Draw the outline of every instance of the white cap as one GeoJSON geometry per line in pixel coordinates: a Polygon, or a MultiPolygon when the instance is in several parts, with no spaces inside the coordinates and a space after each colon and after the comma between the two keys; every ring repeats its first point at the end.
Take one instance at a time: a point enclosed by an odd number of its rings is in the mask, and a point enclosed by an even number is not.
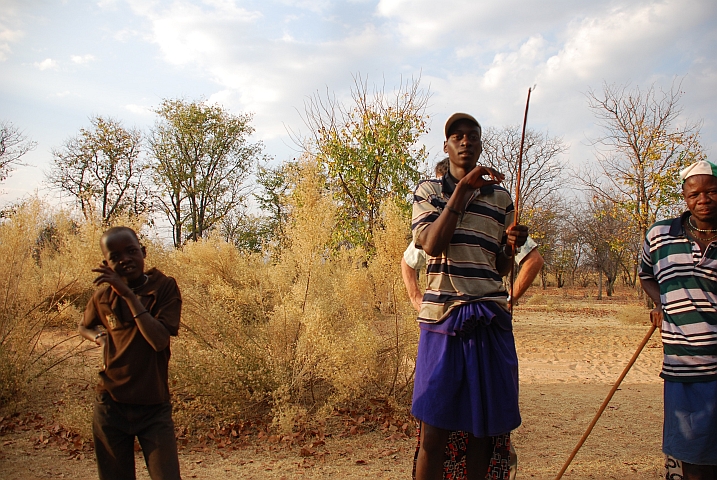
{"type": "Polygon", "coordinates": [[[688,178],[695,175],[708,175],[717,176],[717,166],[716,166],[710,162],[702,160],[695,163],[691,165],[680,171],[679,175],[683,182],[688,178]]]}

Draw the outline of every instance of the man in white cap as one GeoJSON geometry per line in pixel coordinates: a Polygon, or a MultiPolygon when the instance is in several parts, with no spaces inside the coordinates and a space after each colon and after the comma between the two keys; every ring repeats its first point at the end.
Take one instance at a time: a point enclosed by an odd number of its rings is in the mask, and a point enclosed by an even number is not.
{"type": "Polygon", "coordinates": [[[707,161],[698,161],[679,173],[683,181],[682,189],[687,211],[678,218],[657,222],[648,230],[643,249],[640,278],[643,287],[656,306],[650,313],[652,323],[661,329],[664,352],[663,367],[660,375],[664,380],[664,406],[663,453],[682,464],[683,479],[688,480],[717,480],[717,240],[717,166],[707,161]]]}

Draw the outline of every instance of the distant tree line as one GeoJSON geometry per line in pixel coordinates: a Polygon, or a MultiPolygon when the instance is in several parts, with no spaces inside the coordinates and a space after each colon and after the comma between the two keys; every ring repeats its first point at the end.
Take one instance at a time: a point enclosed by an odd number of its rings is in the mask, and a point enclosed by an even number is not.
{"type": "MultiPolygon", "coordinates": [[[[233,114],[217,104],[166,98],[155,110],[158,119],[148,133],[123,126],[120,121],[100,116],[90,118],[90,124],[52,151],[53,163],[47,178],[50,185],[70,196],[86,219],[98,219],[107,224],[122,215],[162,216],[172,227],[172,238],[176,248],[216,231],[243,251],[281,250],[285,243],[300,164],[294,160],[272,165],[261,142],[250,142],[252,114],[233,114]],[[252,194],[262,214],[247,213],[247,202],[252,194]]],[[[617,280],[636,288],[639,249],[646,230],[655,220],[676,214],[682,206],[677,172],[689,163],[705,157],[699,141],[700,123],[682,120],[680,83],[665,91],[653,85],[646,89],[605,83],[600,92],[589,90],[586,97],[602,133],[594,140],[595,160],[578,171],[569,169],[565,157],[568,147],[561,138],[528,128],[525,141],[520,204],[523,223],[527,224],[546,262],[541,277],[544,288],[551,280],[558,286],[596,284],[610,296],[617,280]]],[[[389,199],[400,208],[409,223],[412,190],[421,178],[429,154],[419,140],[427,131],[429,92],[420,87],[420,79],[403,82],[393,91],[368,86],[368,80],[356,75],[349,101],[341,102],[330,92],[314,94],[306,100],[302,117],[309,134],[294,134],[295,141],[320,165],[318,188],[333,195],[338,220],[332,241],[333,247],[375,249],[375,231],[381,227],[381,205],[389,199]]],[[[484,128],[482,162],[506,174],[505,186],[514,193],[520,140],[520,125],[484,128]]],[[[7,121],[0,125],[0,181],[5,180],[22,156],[36,146],[7,121]]]]}

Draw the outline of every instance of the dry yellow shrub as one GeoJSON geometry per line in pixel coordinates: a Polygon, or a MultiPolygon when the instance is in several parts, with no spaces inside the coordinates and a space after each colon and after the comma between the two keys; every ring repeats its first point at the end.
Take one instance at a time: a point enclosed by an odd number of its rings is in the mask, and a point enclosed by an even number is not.
{"type": "MultiPolygon", "coordinates": [[[[0,268],[0,406],[5,405],[10,399],[22,398],[17,395],[28,382],[63,360],[68,353],[67,345],[53,353],[57,344],[40,343],[40,336],[46,328],[67,321],[68,312],[75,311],[73,301],[81,290],[80,281],[69,272],[58,274],[57,269],[53,264],[54,258],[61,258],[61,237],[70,227],[70,221],[61,215],[53,218],[51,209],[38,200],[31,200],[16,208],[15,213],[0,224],[0,268]]],[[[62,263],[68,271],[69,258],[62,263]]],[[[69,348],[70,356],[73,349],[69,348]]]]}
{"type": "MultiPolygon", "coordinates": [[[[377,398],[405,405],[409,397],[418,329],[400,277],[400,259],[409,237],[408,221],[390,201],[383,207],[380,230],[374,232],[375,251],[371,257],[359,246],[345,246],[337,251],[333,245],[337,208],[315,160],[309,156],[301,158],[292,183],[297,185],[290,199],[291,216],[285,248],[277,254],[247,254],[215,235],[175,250],[148,234],[140,218],[118,221],[137,230],[148,252],[146,267],[155,266],[177,279],[183,298],[182,324],[179,337],[173,340],[170,385],[176,407],[176,422],[192,429],[261,414],[272,413],[275,427],[283,433],[341,406],[360,407],[377,398]]],[[[0,253],[9,260],[0,264],[0,288],[11,301],[1,314],[3,333],[11,330],[20,343],[37,334],[22,328],[21,316],[35,305],[51,305],[38,310],[38,321],[44,326],[51,320],[72,337],[83,308],[94,290],[92,270],[101,259],[99,240],[103,228],[97,223],[72,221],[70,216],[36,203],[25,206],[0,226],[0,253]]],[[[14,339],[0,345],[1,397],[17,389],[6,360],[19,351],[14,339]]],[[[84,365],[90,379],[96,375],[97,365],[84,365]]],[[[82,409],[65,414],[68,419],[79,415],[82,409]]]]}

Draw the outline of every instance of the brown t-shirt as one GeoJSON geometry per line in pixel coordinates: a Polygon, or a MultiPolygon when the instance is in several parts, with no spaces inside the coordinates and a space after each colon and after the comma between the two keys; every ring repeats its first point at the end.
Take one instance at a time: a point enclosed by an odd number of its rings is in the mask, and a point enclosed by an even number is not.
{"type": "MultiPolygon", "coordinates": [[[[152,405],[169,401],[168,374],[168,364],[170,357],[170,349],[169,344],[164,350],[156,352],[141,333],[126,302],[109,287],[109,285],[97,290],[88,304],[84,313],[83,325],[88,328],[103,325],[108,333],[104,353],[104,365],[99,374],[98,392],[108,392],[115,401],[123,403],[152,405]]],[[[174,278],[166,276],[157,269],[152,269],[147,272],[148,280],[146,284],[138,288],[135,293],[152,316],[163,324],[172,336],[177,336],[180,319],[181,307],[181,296],[174,278]]]]}

